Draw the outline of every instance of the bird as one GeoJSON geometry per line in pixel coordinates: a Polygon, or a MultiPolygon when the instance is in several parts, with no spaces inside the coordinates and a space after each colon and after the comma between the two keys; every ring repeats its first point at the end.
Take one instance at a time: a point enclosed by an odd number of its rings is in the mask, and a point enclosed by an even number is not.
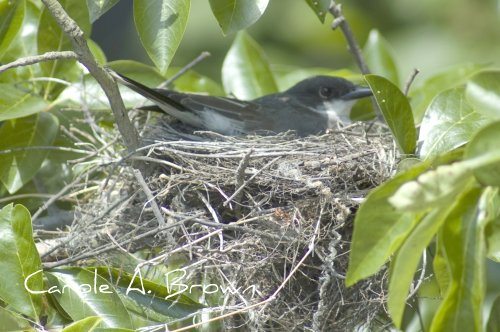
{"type": "Polygon", "coordinates": [[[156,106],[151,110],[160,110],[170,115],[184,123],[197,128],[231,136],[259,133],[269,133],[274,134],[287,131],[293,131],[300,137],[317,134],[328,129],[334,128],[340,123],[345,125],[351,123],[350,114],[351,108],[358,99],[372,95],[371,89],[359,86],[343,78],[331,76],[316,76],[302,80],[287,90],[282,92],[267,95],[248,101],[232,98],[185,93],[164,89],[150,88],[132,79],[111,70],[112,76],[120,83],[153,102],[156,106]]]}

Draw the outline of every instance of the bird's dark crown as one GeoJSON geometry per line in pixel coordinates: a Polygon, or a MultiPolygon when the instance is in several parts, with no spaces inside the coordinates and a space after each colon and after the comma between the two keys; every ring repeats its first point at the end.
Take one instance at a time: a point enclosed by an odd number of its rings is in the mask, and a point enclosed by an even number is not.
{"type": "Polygon", "coordinates": [[[322,99],[339,99],[356,89],[356,85],[349,81],[340,77],[324,76],[314,76],[298,83],[285,92],[288,93],[299,96],[301,95],[310,97],[317,96],[322,99]]]}

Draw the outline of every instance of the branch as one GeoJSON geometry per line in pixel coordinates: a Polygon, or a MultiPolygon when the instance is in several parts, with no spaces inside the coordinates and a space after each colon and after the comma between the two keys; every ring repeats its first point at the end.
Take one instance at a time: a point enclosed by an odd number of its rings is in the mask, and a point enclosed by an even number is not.
{"type": "Polygon", "coordinates": [[[65,59],[77,59],[78,57],[76,53],[72,51],[64,51],[60,52],[48,52],[41,55],[31,56],[21,58],[14,61],[10,63],[0,66],[0,73],[1,73],[9,69],[24,66],[35,64],[41,62],[56,60],[65,59]]]}
{"type": "Polygon", "coordinates": [[[105,93],[108,99],[116,121],[118,129],[122,136],[129,152],[135,151],[139,146],[139,135],[129,119],[122,99],[117,86],[112,77],[102,68],[98,65],[88,46],[83,32],[73,19],[71,19],[57,0],[41,0],[44,4],[61,28],[71,41],[79,62],[84,65],[99,84],[105,93]]]}
{"type": "Polygon", "coordinates": [[[342,12],[342,8],[340,4],[336,4],[333,0],[329,9],[330,12],[335,18],[331,26],[334,31],[339,25],[348,43],[350,50],[354,56],[357,63],[363,75],[370,74],[370,71],[364,59],[359,45],[356,40],[348,23],[345,19],[342,12]]]}
{"type": "Polygon", "coordinates": [[[419,70],[415,68],[410,76],[407,81],[404,88],[404,95],[407,96],[409,92],[409,90],[412,84],[416,77],[419,73],[420,72],[419,70]]]}

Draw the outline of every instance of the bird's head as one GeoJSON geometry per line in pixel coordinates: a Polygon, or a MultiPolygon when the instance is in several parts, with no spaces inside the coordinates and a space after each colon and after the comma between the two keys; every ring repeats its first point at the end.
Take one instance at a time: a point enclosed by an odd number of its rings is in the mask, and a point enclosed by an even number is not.
{"type": "Polygon", "coordinates": [[[356,100],[365,97],[371,96],[372,92],[369,88],[358,86],[347,80],[339,77],[325,76],[316,76],[300,82],[286,91],[285,94],[294,96],[310,109],[319,112],[326,112],[329,122],[336,122],[340,121],[344,123],[350,123],[350,111],[356,100]]]}

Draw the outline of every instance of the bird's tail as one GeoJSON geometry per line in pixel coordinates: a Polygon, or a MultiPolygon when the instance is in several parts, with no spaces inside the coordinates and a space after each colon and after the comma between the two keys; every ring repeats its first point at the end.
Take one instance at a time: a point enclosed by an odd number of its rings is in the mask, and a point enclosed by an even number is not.
{"type": "Polygon", "coordinates": [[[110,69],[108,69],[109,74],[115,78],[117,82],[118,82],[134,91],[148,99],[160,105],[170,106],[177,110],[182,110],[186,108],[176,101],[166,95],[161,93],[154,89],[148,87],[132,79],[118,73],[110,69]]]}

